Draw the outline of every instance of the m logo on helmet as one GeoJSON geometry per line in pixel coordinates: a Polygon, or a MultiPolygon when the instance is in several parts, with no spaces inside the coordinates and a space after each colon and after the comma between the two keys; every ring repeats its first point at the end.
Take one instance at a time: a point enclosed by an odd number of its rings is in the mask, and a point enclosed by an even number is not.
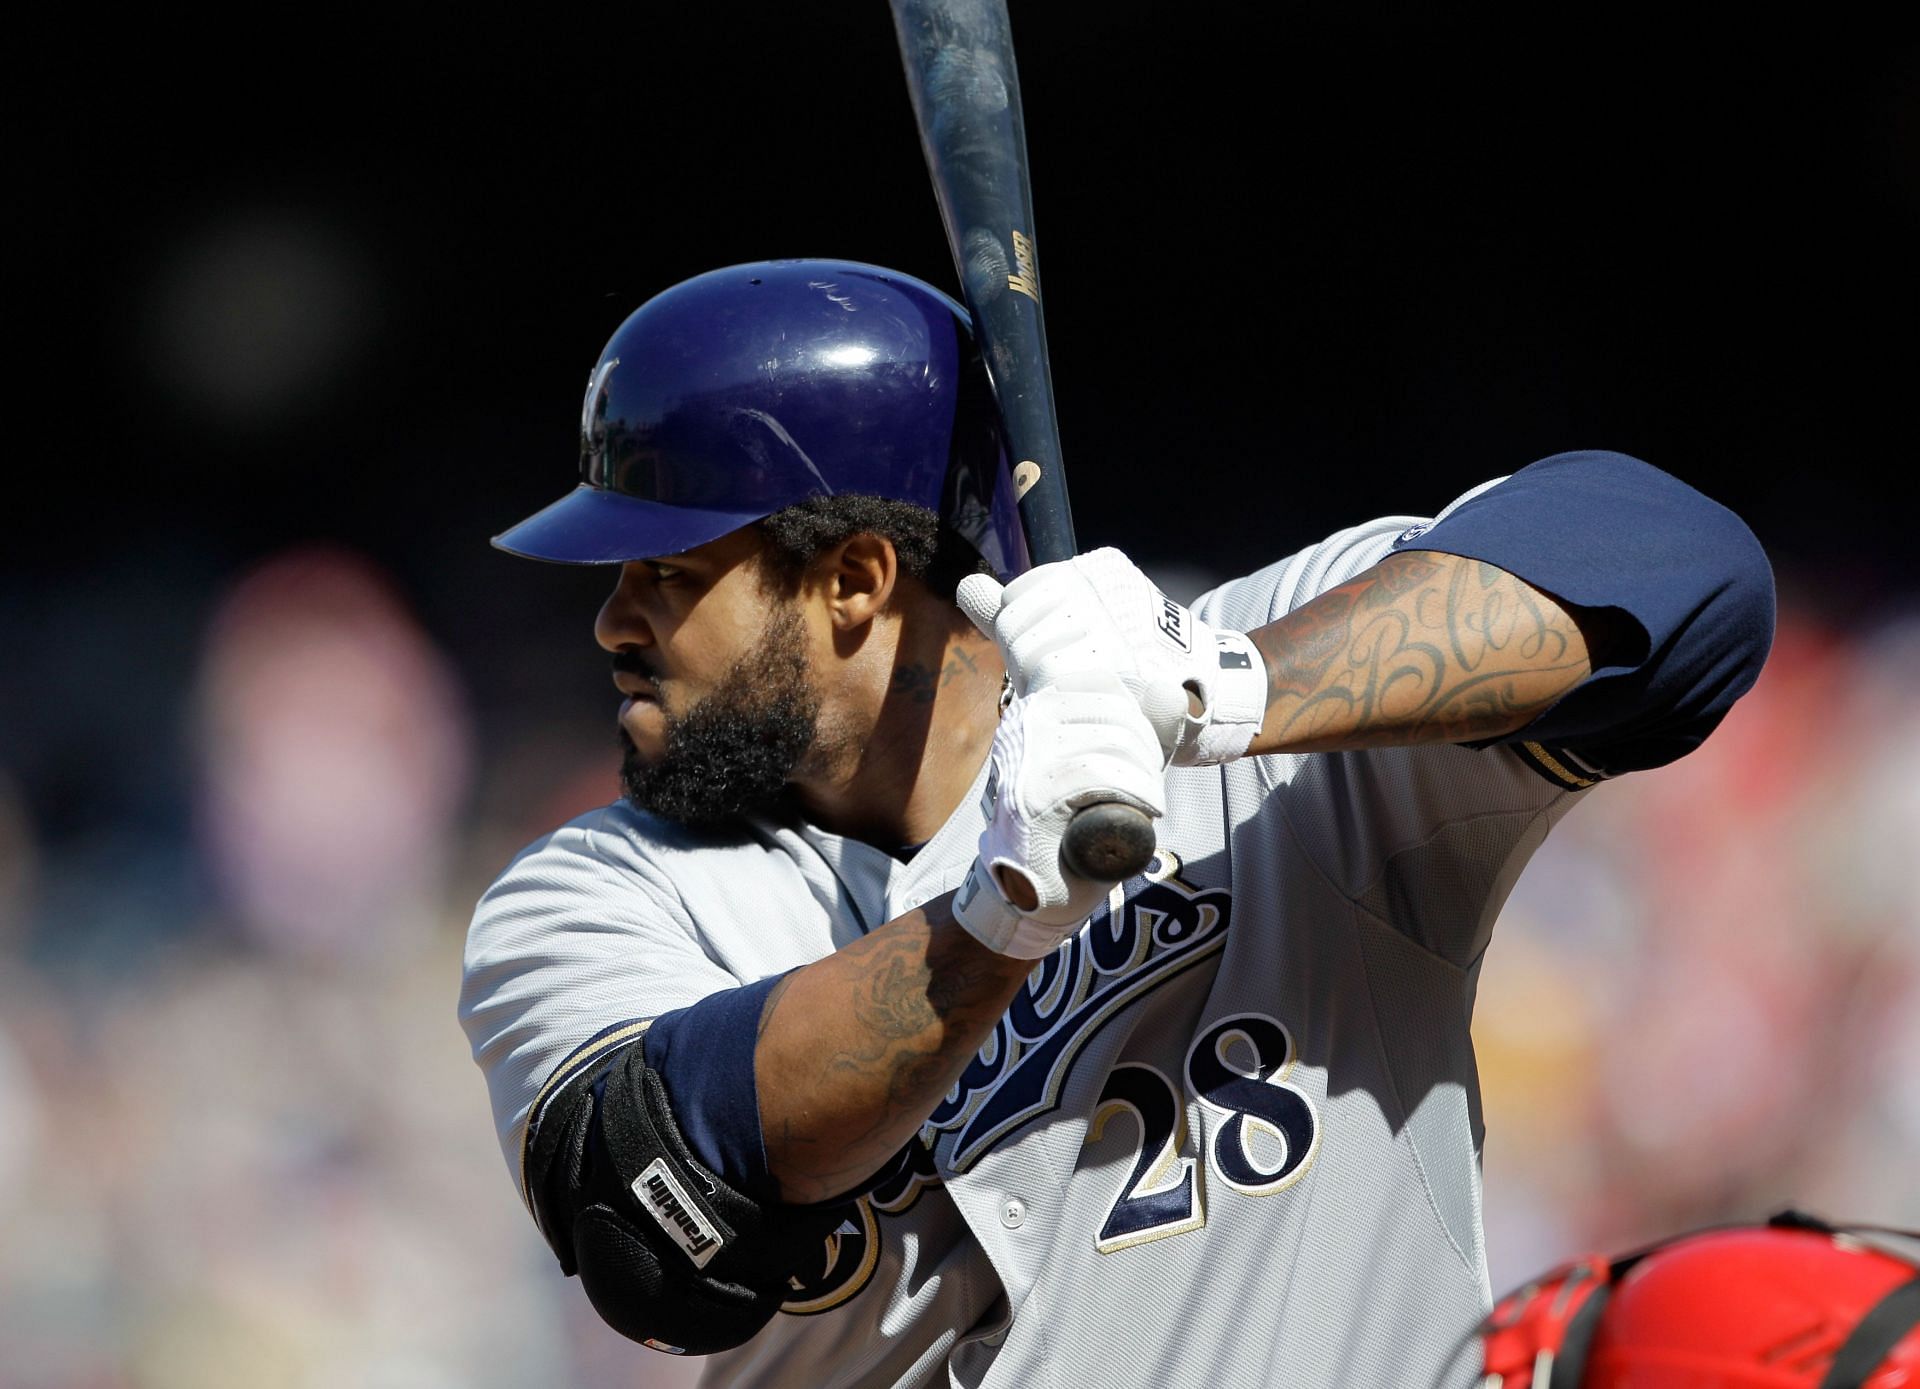
{"type": "Polygon", "coordinates": [[[606,384],[610,373],[621,363],[617,357],[602,361],[590,375],[582,407],[581,422],[582,467],[584,472],[591,457],[603,451],[605,444],[605,418],[607,406],[606,384]]]}

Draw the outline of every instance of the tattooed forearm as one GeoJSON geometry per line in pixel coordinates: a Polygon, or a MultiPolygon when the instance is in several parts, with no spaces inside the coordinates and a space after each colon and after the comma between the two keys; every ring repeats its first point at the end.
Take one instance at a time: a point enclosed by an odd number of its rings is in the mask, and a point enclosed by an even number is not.
{"type": "Polygon", "coordinates": [[[1578,685],[1590,671],[1586,645],[1572,617],[1549,597],[1491,564],[1432,552],[1409,551],[1391,555],[1364,575],[1309,602],[1252,636],[1268,666],[1270,686],[1266,721],[1250,752],[1305,751],[1473,740],[1513,732],[1578,685]]]}
{"type": "Polygon", "coordinates": [[[989,953],[951,922],[945,898],[787,976],[764,1008],[756,1057],[756,1080],[768,1166],[787,1201],[820,1201],[852,1188],[892,1157],[945,1095],[1005,1008],[1031,965],[989,953]]]}

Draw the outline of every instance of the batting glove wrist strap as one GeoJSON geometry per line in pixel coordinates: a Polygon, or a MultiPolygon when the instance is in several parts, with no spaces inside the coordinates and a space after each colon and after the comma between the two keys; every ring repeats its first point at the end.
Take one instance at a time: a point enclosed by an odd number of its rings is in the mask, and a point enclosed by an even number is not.
{"type": "Polygon", "coordinates": [[[981,631],[996,640],[1018,693],[1038,691],[1073,671],[1098,671],[1116,676],[1158,734],[1164,759],[1181,766],[1221,763],[1242,755],[1258,730],[1265,712],[1266,672],[1259,653],[1245,634],[1215,629],[1160,592],[1122,552],[1108,548],[1029,571],[1004,588],[987,575],[968,576],[959,587],[958,604],[981,631]],[[1201,704],[1196,715],[1190,695],[1201,704]]]}
{"type": "Polygon", "coordinates": [[[1040,959],[1053,951],[1077,926],[1064,930],[1022,916],[1002,894],[986,866],[976,859],[955,896],[953,909],[956,920],[983,945],[998,954],[1021,959],[1040,959]]]}
{"type": "Polygon", "coordinates": [[[977,859],[955,897],[954,912],[959,923],[992,951],[1019,958],[1041,958],[1080,927],[1098,906],[1112,885],[1069,874],[1061,861],[1062,842],[1075,809],[1118,801],[1155,818],[1163,813],[1162,754],[1157,735],[1113,675],[1079,671],[1010,704],[996,732],[981,809],[987,823],[980,834],[977,859]],[[1012,876],[1022,879],[1032,889],[1033,904],[1015,907],[1004,886],[1012,876]]]}
{"type": "Polygon", "coordinates": [[[1267,673],[1261,655],[1247,634],[1213,628],[1195,619],[1195,646],[1203,652],[1193,682],[1204,706],[1200,716],[1188,715],[1183,736],[1171,759],[1177,766],[1216,765],[1242,757],[1264,721],[1268,691],[1267,673]],[[1211,661],[1205,659],[1204,645],[1212,645],[1211,661]]]}

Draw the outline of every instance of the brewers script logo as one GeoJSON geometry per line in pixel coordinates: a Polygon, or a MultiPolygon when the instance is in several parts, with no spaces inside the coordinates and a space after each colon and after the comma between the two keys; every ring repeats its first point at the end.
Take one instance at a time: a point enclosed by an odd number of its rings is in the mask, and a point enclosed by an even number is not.
{"type": "Polygon", "coordinates": [[[948,1159],[952,1171],[965,1172],[994,1144],[1058,1105],[1060,1092],[1076,1057],[1095,1031],[1126,1004],[1223,949],[1231,911],[1230,892],[1187,885],[1177,877],[1178,860],[1164,850],[1147,875],[1116,887],[1106,904],[1077,935],[1040,962],[945,1101],[929,1117],[922,1140],[953,1134],[948,1159]]]}
{"type": "Polygon", "coordinates": [[[782,1309],[795,1314],[817,1313],[841,1305],[865,1286],[877,1265],[882,1234],[876,1214],[904,1213],[939,1176],[933,1152],[943,1151],[948,1171],[965,1172],[988,1150],[1056,1107],[1075,1060],[1100,1027],[1133,1000],[1220,953],[1225,944],[1233,906],[1229,890],[1203,888],[1180,879],[1178,858],[1163,849],[1147,874],[1117,886],[1082,930],[1039,963],[946,1098],[884,1179],[828,1239],[822,1263],[792,1280],[793,1295],[782,1309]]]}

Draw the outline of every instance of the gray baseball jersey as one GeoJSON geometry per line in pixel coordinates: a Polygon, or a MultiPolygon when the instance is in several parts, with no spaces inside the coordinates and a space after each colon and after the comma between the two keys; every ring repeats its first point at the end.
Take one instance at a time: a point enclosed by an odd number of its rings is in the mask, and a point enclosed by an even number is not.
{"type": "MultiPolygon", "coordinates": [[[[786,1310],[751,1342],[709,1360],[706,1383],[744,1386],[1429,1385],[1490,1298],[1481,1233],[1480,1115],[1469,1027],[1478,964],[1495,916],[1525,861],[1593,778],[1542,748],[1429,748],[1250,758],[1223,767],[1169,770],[1161,857],[1147,876],[1119,886],[1083,930],[1042,961],[898,1171],[867,1197],[798,1277],[786,1310]]],[[[616,804],[579,818],[523,852],[482,900],[470,938],[461,1014],[489,1085],[503,1151],[518,1177],[528,1114],[537,1097],[667,1010],[811,961],[960,883],[982,827],[978,784],[933,840],[907,863],[851,838],[765,822],[732,839],[696,834],[616,804]]],[[[1378,562],[1417,519],[1399,516],[1356,527],[1204,597],[1195,612],[1215,626],[1251,631],[1378,562]]]]}

